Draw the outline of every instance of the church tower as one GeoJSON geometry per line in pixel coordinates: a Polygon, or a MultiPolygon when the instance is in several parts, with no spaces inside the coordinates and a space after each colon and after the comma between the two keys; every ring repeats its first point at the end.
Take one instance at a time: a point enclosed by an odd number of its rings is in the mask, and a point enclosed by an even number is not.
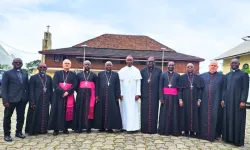
{"type": "MultiPolygon", "coordinates": [[[[47,28],[47,32],[44,32],[44,38],[42,42],[42,50],[50,50],[52,45],[52,43],[51,36],[52,36],[50,32],[49,31],[49,27],[50,27],[48,24],[47,28]]],[[[45,55],[42,55],[42,60],[41,61],[45,63],[45,55]]]]}

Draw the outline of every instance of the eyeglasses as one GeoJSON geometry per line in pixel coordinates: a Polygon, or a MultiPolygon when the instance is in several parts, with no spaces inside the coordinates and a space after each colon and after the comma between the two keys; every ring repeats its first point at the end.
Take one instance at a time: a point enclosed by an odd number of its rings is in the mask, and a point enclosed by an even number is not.
{"type": "Polygon", "coordinates": [[[186,67],[190,69],[194,67],[191,66],[186,67]]]}
{"type": "Polygon", "coordinates": [[[22,64],[22,62],[12,62],[15,64],[22,64]]]}

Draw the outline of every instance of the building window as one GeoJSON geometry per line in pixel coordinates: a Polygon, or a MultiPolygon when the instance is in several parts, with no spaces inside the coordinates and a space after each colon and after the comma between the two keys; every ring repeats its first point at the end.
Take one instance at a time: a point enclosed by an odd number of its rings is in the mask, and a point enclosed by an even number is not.
{"type": "Polygon", "coordinates": [[[60,55],[54,55],[54,60],[55,62],[59,62],[60,60],[60,55]]]}
{"type": "MultiPolygon", "coordinates": [[[[155,65],[159,67],[163,67],[162,66],[162,62],[156,62],[155,65]]],[[[168,63],[169,62],[164,62],[164,65],[163,66],[166,67],[167,67],[168,63]]]]}
{"type": "Polygon", "coordinates": [[[136,62],[138,61],[134,62],[133,61],[133,65],[140,65],[140,62],[136,62]]]}
{"type": "Polygon", "coordinates": [[[140,65],[146,65],[148,63],[146,62],[139,62],[140,65]]]}
{"type": "Polygon", "coordinates": [[[126,64],[126,61],[124,60],[120,61],[119,59],[117,62],[119,64],[126,64]]]}
{"type": "Polygon", "coordinates": [[[65,59],[69,59],[69,57],[65,55],[63,55],[63,62],[65,59]]]}

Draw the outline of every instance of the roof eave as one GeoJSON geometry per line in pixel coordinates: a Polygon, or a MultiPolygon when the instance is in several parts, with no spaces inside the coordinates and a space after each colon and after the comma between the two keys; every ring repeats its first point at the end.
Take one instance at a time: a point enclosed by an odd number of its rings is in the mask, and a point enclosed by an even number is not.
{"type": "Polygon", "coordinates": [[[228,56],[220,57],[220,56],[214,59],[217,60],[221,60],[233,58],[240,56],[242,56],[250,54],[250,51],[245,53],[239,54],[228,56]]]}
{"type": "MultiPolygon", "coordinates": [[[[195,59],[191,59],[175,58],[169,58],[166,60],[173,61],[188,61],[197,62],[201,62],[205,60],[206,59],[200,58],[195,59]]],[[[69,55],[69,53],[61,52],[55,52],[43,51],[39,51],[40,54],[51,55],[57,54],[58,55],[69,55]]],[[[121,56],[111,55],[103,55],[105,54],[100,55],[92,54],[88,54],[88,56],[93,56],[91,57],[95,56],[98,57],[103,56],[107,56],[117,58],[115,57],[119,58],[121,56]]],[[[77,56],[81,56],[81,54],[74,52],[70,52],[70,55],[77,56]]],[[[134,56],[134,58],[148,58],[148,56],[143,57],[142,55],[142,57],[134,56]]],[[[160,60],[162,59],[161,57],[157,58],[157,57],[155,58],[160,60]]]]}

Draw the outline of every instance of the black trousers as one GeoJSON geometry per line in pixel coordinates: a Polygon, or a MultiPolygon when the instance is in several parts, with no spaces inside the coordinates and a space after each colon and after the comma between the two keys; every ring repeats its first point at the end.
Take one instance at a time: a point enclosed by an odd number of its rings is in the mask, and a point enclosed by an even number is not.
{"type": "Polygon", "coordinates": [[[11,102],[9,103],[9,107],[4,109],[4,117],[3,121],[4,135],[7,136],[5,135],[10,135],[11,131],[11,118],[14,111],[16,109],[17,118],[16,121],[17,119],[16,128],[16,133],[22,132],[22,130],[24,122],[25,116],[24,118],[25,110],[25,109],[27,102],[20,101],[18,102],[11,102]]]}

